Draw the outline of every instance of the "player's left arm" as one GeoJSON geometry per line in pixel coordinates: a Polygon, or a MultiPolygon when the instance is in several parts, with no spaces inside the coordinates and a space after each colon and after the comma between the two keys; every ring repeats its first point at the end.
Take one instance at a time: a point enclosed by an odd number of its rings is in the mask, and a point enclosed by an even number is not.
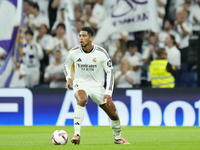
{"type": "Polygon", "coordinates": [[[73,88],[73,82],[71,78],[71,68],[73,63],[72,54],[70,51],[67,57],[65,62],[64,63],[64,69],[63,70],[66,77],[66,87],[68,91],[69,89],[68,85],[69,86],[70,83],[73,88]]]}
{"type": "Polygon", "coordinates": [[[106,83],[107,83],[106,85],[106,89],[103,101],[108,101],[112,99],[111,97],[113,92],[114,82],[114,74],[113,70],[112,63],[111,59],[109,57],[105,57],[103,64],[103,67],[106,73],[106,83]]]}

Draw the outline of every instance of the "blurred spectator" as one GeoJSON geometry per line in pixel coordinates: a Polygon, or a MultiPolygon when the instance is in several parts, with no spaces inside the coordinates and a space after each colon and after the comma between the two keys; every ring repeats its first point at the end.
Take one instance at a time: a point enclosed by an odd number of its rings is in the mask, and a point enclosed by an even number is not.
{"type": "Polygon", "coordinates": [[[196,5],[194,5],[191,7],[191,11],[189,17],[189,21],[192,23],[193,33],[196,34],[200,35],[200,0],[198,0],[196,5]]]}
{"type": "Polygon", "coordinates": [[[56,51],[54,54],[55,62],[54,64],[50,64],[46,69],[44,76],[44,82],[49,83],[50,83],[49,86],[51,88],[64,88],[65,86],[66,81],[63,71],[63,63],[61,62],[61,58],[62,56],[60,51],[56,51]]]}
{"type": "Polygon", "coordinates": [[[172,20],[165,20],[164,25],[164,30],[162,30],[159,34],[158,38],[159,42],[159,48],[164,48],[165,46],[165,42],[168,35],[170,34],[175,36],[176,44],[177,44],[176,46],[178,47],[181,40],[181,38],[179,34],[174,30],[173,29],[173,25],[172,20]]]}
{"type": "Polygon", "coordinates": [[[67,41],[66,40],[64,36],[66,31],[65,26],[64,24],[60,23],[57,25],[56,32],[57,33],[56,37],[52,38],[48,43],[46,47],[46,51],[45,52],[48,56],[49,54],[49,64],[51,64],[55,63],[54,54],[55,51],[61,51],[62,57],[61,61],[64,62],[68,53],[67,41]]]}
{"type": "Polygon", "coordinates": [[[40,13],[46,17],[48,17],[49,13],[48,15],[48,9],[49,1],[51,0],[32,0],[33,2],[38,4],[40,9],[40,13]]]}
{"type": "Polygon", "coordinates": [[[111,35],[110,36],[107,42],[108,44],[108,54],[110,55],[111,59],[115,53],[117,49],[116,45],[117,47],[116,43],[119,39],[123,39],[125,43],[128,41],[128,32],[123,32],[119,33],[115,33],[111,35]]]}
{"type": "Polygon", "coordinates": [[[106,11],[104,7],[103,6],[103,0],[93,0],[94,2],[94,8],[92,3],[88,2],[84,4],[85,12],[84,14],[83,12],[83,15],[81,19],[82,20],[85,22],[85,26],[89,26],[93,28],[96,32],[97,31],[98,25],[105,19],[106,15],[106,11]]]}
{"type": "Polygon", "coordinates": [[[34,18],[31,18],[28,23],[28,25],[32,30],[34,33],[35,34],[37,34],[38,31],[39,33],[39,29],[42,24],[45,24],[48,28],[49,26],[49,22],[48,18],[42,15],[39,11],[39,7],[37,3],[32,3],[31,8],[30,6],[31,14],[35,15],[34,16],[34,18]]]}
{"type": "Polygon", "coordinates": [[[71,2],[73,9],[75,13],[73,14],[77,14],[76,13],[81,11],[81,9],[80,2],[83,0],[71,0],[71,2]]]}
{"type": "Polygon", "coordinates": [[[20,73],[19,77],[20,79],[24,77],[25,81],[25,83],[26,87],[30,88],[34,87],[34,86],[39,84],[40,70],[40,61],[43,57],[43,53],[40,45],[36,42],[34,42],[32,41],[33,37],[33,33],[31,30],[27,30],[25,33],[25,37],[26,41],[23,48],[23,61],[20,66],[20,73]]]}
{"type": "Polygon", "coordinates": [[[171,66],[166,59],[167,59],[167,54],[166,50],[162,48],[157,51],[158,59],[152,61],[149,67],[151,79],[152,88],[174,88],[175,84],[175,78],[174,78],[176,75],[176,71],[172,68],[175,68],[171,66]]]}
{"type": "Polygon", "coordinates": [[[157,53],[156,53],[158,49],[157,38],[155,34],[156,33],[151,33],[149,36],[149,45],[147,46],[146,47],[144,51],[143,52],[142,57],[144,64],[148,64],[151,60],[153,60],[157,58],[157,53]]]}
{"type": "Polygon", "coordinates": [[[95,30],[97,30],[99,25],[101,25],[99,24],[103,22],[102,21],[106,18],[107,12],[103,5],[103,1],[105,0],[93,0],[95,3],[92,11],[92,15],[90,19],[89,18],[89,23],[91,27],[95,30]]]}
{"type": "Polygon", "coordinates": [[[181,10],[182,12],[182,10],[187,12],[187,17],[190,13],[192,4],[192,0],[185,0],[183,4],[181,6],[177,7],[176,12],[177,15],[181,10]]]}
{"type": "Polygon", "coordinates": [[[37,41],[41,46],[44,51],[45,49],[45,48],[48,43],[52,38],[52,36],[48,34],[47,33],[48,28],[47,27],[45,24],[42,24],[39,29],[39,34],[38,32],[35,36],[34,34],[34,41],[37,41]]]}
{"type": "Polygon", "coordinates": [[[158,11],[157,9],[158,13],[158,23],[160,27],[161,29],[163,24],[163,20],[164,18],[166,13],[165,8],[166,3],[167,5],[167,0],[157,0],[157,4],[158,8],[157,6],[158,11]]]}
{"type": "Polygon", "coordinates": [[[134,73],[132,69],[132,67],[130,63],[127,59],[122,59],[120,65],[120,70],[118,70],[115,74],[115,81],[114,79],[115,87],[118,88],[132,88],[134,83],[134,73]]]}
{"type": "Polygon", "coordinates": [[[60,12],[61,14],[61,18],[56,20],[54,23],[54,24],[51,29],[51,34],[56,34],[56,28],[59,23],[61,23],[65,24],[65,10],[63,7],[60,12]]]}
{"type": "Polygon", "coordinates": [[[56,12],[57,16],[56,14],[56,20],[61,20],[61,13],[60,13],[62,8],[65,8],[66,4],[67,6],[67,1],[63,0],[53,0],[52,4],[51,2],[51,6],[53,9],[57,8],[57,14],[56,12]]]}
{"type": "Polygon", "coordinates": [[[79,0],[79,2],[80,12],[84,12],[85,11],[84,6],[85,3],[90,2],[91,4],[91,0],[79,0]]]}
{"type": "Polygon", "coordinates": [[[27,16],[30,14],[30,3],[32,3],[28,0],[24,0],[23,5],[24,11],[24,15],[27,16]]]}
{"type": "Polygon", "coordinates": [[[24,8],[24,22],[25,30],[28,30],[29,26],[29,23],[30,19],[34,17],[31,13],[31,8],[32,2],[31,2],[28,0],[24,0],[24,4],[23,2],[24,8]]]}
{"type": "Polygon", "coordinates": [[[179,48],[178,50],[176,46],[175,37],[172,35],[168,35],[168,37],[166,39],[166,46],[167,44],[166,48],[167,56],[167,61],[172,65],[179,69],[180,69],[181,61],[181,56],[179,48]]]}
{"type": "MultiPolygon", "coordinates": [[[[40,45],[42,49],[44,54],[44,58],[42,59],[40,63],[41,63],[41,70],[39,70],[43,73],[44,73],[44,70],[49,63],[48,55],[45,54],[46,45],[47,45],[50,40],[51,42],[51,40],[53,37],[51,35],[47,34],[47,30],[48,30],[46,25],[43,24],[43,26],[42,24],[39,30],[39,33],[35,35],[34,36],[34,41],[37,41],[40,45]]],[[[43,74],[41,75],[43,76],[43,74]]],[[[43,77],[41,78],[43,79],[43,77]]]]}
{"type": "Polygon", "coordinates": [[[83,15],[81,11],[77,11],[75,15],[75,21],[81,20],[82,16],[83,15]]]}
{"type": "Polygon", "coordinates": [[[173,0],[171,1],[174,2],[175,8],[176,8],[183,5],[185,0],[177,0],[173,1],[173,0]]]}
{"type": "Polygon", "coordinates": [[[23,4],[24,12],[24,16],[29,16],[30,14],[30,8],[31,2],[28,0],[24,0],[23,4]]]}
{"type": "Polygon", "coordinates": [[[148,36],[149,44],[150,45],[146,45],[145,50],[144,48],[142,55],[143,63],[144,63],[143,65],[143,69],[142,73],[144,79],[145,78],[144,80],[150,85],[150,80],[151,82],[149,71],[149,66],[151,61],[157,58],[158,43],[157,38],[155,33],[150,33],[149,38],[148,36]]]}
{"type": "Polygon", "coordinates": [[[80,20],[77,20],[76,23],[77,33],[79,37],[79,34],[81,30],[84,26],[84,21],[80,20]]]}
{"type": "Polygon", "coordinates": [[[181,61],[186,62],[187,62],[188,54],[189,41],[190,35],[192,32],[192,26],[190,22],[186,21],[186,15],[187,15],[186,11],[182,11],[184,10],[180,11],[179,11],[177,15],[176,24],[176,30],[179,34],[181,37],[181,41],[179,46],[181,53],[181,61]]]}
{"type": "Polygon", "coordinates": [[[79,0],[53,0],[53,3],[52,1],[51,7],[55,9],[56,7],[57,9],[57,13],[56,20],[61,20],[61,16],[60,12],[62,8],[66,8],[67,5],[71,5],[73,11],[74,9],[74,12],[79,11],[80,11],[79,2],[79,0]]]}
{"type": "Polygon", "coordinates": [[[167,13],[167,18],[172,19],[170,20],[175,20],[176,18],[176,14],[175,16],[176,12],[176,9],[184,3],[184,0],[169,0],[171,1],[168,0],[169,6],[168,4],[167,10],[166,10],[168,14],[167,13]]]}
{"type": "Polygon", "coordinates": [[[88,2],[84,4],[85,14],[84,12],[81,18],[81,20],[83,20],[85,24],[85,26],[90,26],[89,21],[89,20],[92,15],[93,4],[92,3],[88,3],[88,2]]]}
{"type": "Polygon", "coordinates": [[[134,84],[136,87],[141,84],[141,67],[143,64],[142,60],[142,56],[138,51],[137,53],[138,49],[137,44],[133,41],[129,43],[128,46],[128,50],[125,54],[124,58],[128,59],[131,64],[132,68],[134,72],[134,77],[135,79],[134,84]]]}
{"type": "Polygon", "coordinates": [[[115,52],[113,57],[111,57],[112,59],[112,61],[114,72],[119,69],[119,65],[121,61],[121,60],[124,56],[126,51],[126,44],[124,40],[122,39],[120,39],[116,41],[116,48],[117,48],[116,52],[115,52]]]}
{"type": "Polygon", "coordinates": [[[3,65],[5,57],[6,57],[7,53],[4,49],[0,47],[0,69],[2,65],[3,65]]]}

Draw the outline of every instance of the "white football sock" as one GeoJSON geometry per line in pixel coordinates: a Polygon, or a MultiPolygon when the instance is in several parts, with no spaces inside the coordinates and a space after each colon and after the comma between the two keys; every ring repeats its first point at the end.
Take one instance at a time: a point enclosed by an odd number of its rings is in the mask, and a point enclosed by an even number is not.
{"type": "Polygon", "coordinates": [[[80,135],[81,126],[83,121],[84,115],[84,107],[77,105],[76,106],[74,113],[74,128],[75,134],[79,134],[80,135]]]}
{"type": "Polygon", "coordinates": [[[117,120],[110,120],[110,127],[112,128],[115,140],[116,139],[120,139],[121,137],[121,129],[120,120],[119,119],[117,120]]]}

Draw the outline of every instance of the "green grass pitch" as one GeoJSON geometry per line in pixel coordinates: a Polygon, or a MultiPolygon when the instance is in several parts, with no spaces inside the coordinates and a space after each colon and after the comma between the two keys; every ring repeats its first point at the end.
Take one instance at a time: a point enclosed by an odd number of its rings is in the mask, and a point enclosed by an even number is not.
{"type": "Polygon", "coordinates": [[[73,145],[70,141],[73,135],[73,126],[65,126],[61,127],[55,126],[33,126],[29,127],[19,126],[0,126],[0,150],[80,150],[142,150],[161,150],[165,149],[174,150],[196,150],[200,149],[200,131],[199,127],[137,127],[133,127],[129,126],[125,127],[122,127],[122,135],[126,140],[130,142],[130,145],[117,145],[113,143],[113,137],[112,130],[107,126],[101,127],[97,126],[93,126],[89,127],[83,126],[81,130],[81,145],[73,145]],[[51,134],[58,129],[63,129],[68,133],[69,139],[68,143],[65,145],[54,145],[51,141],[51,134]]]}

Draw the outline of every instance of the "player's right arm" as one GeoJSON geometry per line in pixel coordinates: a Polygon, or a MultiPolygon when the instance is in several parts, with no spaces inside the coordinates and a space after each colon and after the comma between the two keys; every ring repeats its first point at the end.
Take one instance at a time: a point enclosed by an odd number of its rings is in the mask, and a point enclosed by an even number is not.
{"type": "Polygon", "coordinates": [[[72,54],[70,51],[69,53],[64,64],[64,72],[66,79],[67,83],[66,81],[66,87],[68,91],[69,89],[69,87],[68,87],[71,83],[72,88],[73,86],[73,82],[71,78],[71,67],[73,63],[72,54]]]}

